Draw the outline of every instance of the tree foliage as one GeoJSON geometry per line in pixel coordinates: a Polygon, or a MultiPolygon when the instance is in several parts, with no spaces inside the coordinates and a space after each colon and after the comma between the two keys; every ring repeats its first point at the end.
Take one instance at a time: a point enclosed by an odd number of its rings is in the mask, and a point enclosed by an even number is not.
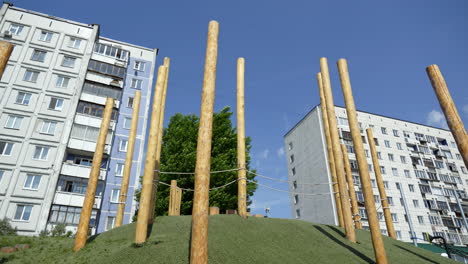
{"type": "MultiPolygon", "coordinates": [[[[179,113],[171,117],[167,128],[164,129],[161,156],[160,171],[173,172],[195,172],[197,140],[199,123],[199,118],[195,115],[183,115],[179,113]]],[[[211,171],[216,171],[237,168],[237,133],[230,120],[232,113],[229,107],[226,107],[213,115],[213,127],[211,161],[211,171]]],[[[218,206],[222,212],[227,209],[237,209],[237,182],[224,188],[214,190],[210,192],[210,206],[218,206]]],[[[159,184],[158,188],[155,212],[158,215],[167,215],[169,200],[170,187],[159,184]]],[[[180,174],[171,175],[162,173],[159,177],[162,182],[170,183],[171,180],[177,180],[178,187],[194,189],[194,175],[180,174]]],[[[211,174],[210,183],[210,188],[221,186],[237,179],[237,171],[215,174],[211,174]]],[[[192,212],[193,192],[189,191],[182,191],[181,214],[189,216],[192,212]]],[[[250,198],[256,189],[255,183],[247,183],[247,206],[251,203],[250,198]]],[[[251,140],[247,136],[246,141],[246,166],[249,171],[250,156],[249,153],[251,146],[251,140]]],[[[254,180],[254,174],[247,173],[248,180],[254,180]]],[[[136,197],[139,201],[139,192],[136,197]]]]}

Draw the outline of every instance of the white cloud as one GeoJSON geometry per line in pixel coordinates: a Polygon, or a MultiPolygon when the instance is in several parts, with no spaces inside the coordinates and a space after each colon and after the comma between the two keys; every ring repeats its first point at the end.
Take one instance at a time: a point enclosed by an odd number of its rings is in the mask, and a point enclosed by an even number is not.
{"type": "Polygon", "coordinates": [[[281,158],[284,156],[285,152],[284,147],[282,147],[278,149],[277,152],[278,157],[281,158]]]}
{"type": "Polygon", "coordinates": [[[440,127],[446,129],[448,128],[444,115],[439,111],[435,110],[430,111],[427,116],[427,121],[426,121],[428,125],[440,127]]]}
{"type": "Polygon", "coordinates": [[[259,155],[260,158],[263,159],[267,159],[269,155],[269,149],[264,149],[259,155]]]}

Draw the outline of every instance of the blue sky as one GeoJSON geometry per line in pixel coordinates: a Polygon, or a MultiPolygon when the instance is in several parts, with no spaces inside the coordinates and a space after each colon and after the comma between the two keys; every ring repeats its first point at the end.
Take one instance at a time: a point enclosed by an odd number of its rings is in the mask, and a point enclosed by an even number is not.
{"type": "MultiPolygon", "coordinates": [[[[164,56],[171,58],[166,118],[176,113],[199,113],[208,21],[214,19],[220,22],[220,29],[215,108],[219,110],[228,105],[235,109],[236,99],[236,59],[241,56],[246,58],[246,134],[252,138],[252,166],[262,174],[281,179],[288,179],[283,147],[283,135],[313,107],[319,103],[315,75],[319,70],[319,57],[328,57],[332,79],[332,85],[336,104],[344,105],[335,62],[342,57],[347,59],[357,108],[366,111],[435,126],[444,126],[443,116],[425,71],[425,66],[437,63],[442,70],[464,123],[468,122],[468,2],[463,0],[442,1],[428,0],[395,1],[160,1],[78,1],[20,0],[12,2],[19,7],[82,22],[100,24],[103,36],[161,50],[156,63],[161,64],[164,56]]],[[[291,218],[288,195],[260,188],[254,196],[254,213],[262,213],[265,206],[271,206],[271,216],[291,218]]],[[[287,189],[287,185],[259,179],[260,182],[278,188],[287,189]]]]}

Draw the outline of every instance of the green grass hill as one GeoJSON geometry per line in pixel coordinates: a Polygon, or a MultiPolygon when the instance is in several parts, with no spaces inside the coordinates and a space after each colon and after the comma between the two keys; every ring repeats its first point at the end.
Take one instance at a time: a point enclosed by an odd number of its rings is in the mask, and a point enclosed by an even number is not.
{"type": "MultiPolygon", "coordinates": [[[[374,256],[369,231],[357,230],[358,243],[354,244],[347,241],[344,237],[343,230],[333,226],[315,224],[298,220],[255,218],[243,219],[234,215],[218,215],[209,217],[209,263],[229,264],[234,263],[322,263],[374,263],[374,256]]],[[[0,263],[114,263],[169,263],[180,264],[189,262],[189,255],[191,220],[190,216],[157,217],[148,240],[142,247],[133,247],[135,224],[123,226],[90,238],[86,247],[78,253],[72,252],[73,238],[36,238],[13,236],[0,237],[0,247],[23,243],[30,243],[32,248],[9,254],[0,254],[0,263]]],[[[423,249],[417,248],[409,244],[397,241],[384,236],[384,241],[389,262],[410,264],[425,263],[458,263],[423,249]]]]}

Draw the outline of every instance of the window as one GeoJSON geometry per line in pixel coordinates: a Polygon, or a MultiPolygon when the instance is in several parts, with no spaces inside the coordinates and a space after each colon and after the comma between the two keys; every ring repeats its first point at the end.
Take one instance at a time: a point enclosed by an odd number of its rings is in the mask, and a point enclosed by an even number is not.
{"type": "Polygon", "coordinates": [[[378,216],[378,220],[381,221],[385,220],[384,219],[384,215],[383,212],[377,212],[378,216]]]}
{"type": "Polygon", "coordinates": [[[63,104],[64,100],[60,98],[52,97],[51,98],[48,109],[52,110],[56,110],[58,111],[62,110],[63,106],[63,104]]]}
{"type": "Polygon", "coordinates": [[[371,179],[371,185],[373,188],[377,188],[376,181],[375,179],[371,179]]]}
{"type": "Polygon", "coordinates": [[[135,61],[134,64],[134,70],[140,71],[144,71],[145,67],[145,63],[140,61],[135,61]]]}
{"type": "Polygon", "coordinates": [[[299,196],[297,195],[298,194],[294,195],[294,204],[298,204],[299,200],[299,196]]]}
{"type": "Polygon", "coordinates": [[[300,218],[301,214],[300,215],[300,210],[298,209],[296,209],[296,219],[300,218]]]}
{"type": "Polygon", "coordinates": [[[111,86],[98,83],[88,82],[90,81],[85,81],[83,88],[83,92],[94,95],[105,97],[110,97],[120,101],[122,96],[122,89],[118,88],[114,88],[111,86]]]}
{"type": "Polygon", "coordinates": [[[411,174],[409,170],[404,170],[405,177],[410,178],[411,178],[411,174]]]}
{"type": "Polygon", "coordinates": [[[377,152],[377,158],[380,160],[382,160],[381,152],[377,152]]]}
{"type": "Polygon", "coordinates": [[[386,171],[384,166],[380,166],[381,175],[382,174],[386,174],[386,171]]]}
{"type": "Polygon", "coordinates": [[[120,190],[121,189],[113,189],[111,193],[110,202],[113,203],[117,203],[119,202],[120,190]]]}
{"type": "Polygon", "coordinates": [[[391,148],[390,143],[390,141],[386,140],[385,139],[384,143],[387,148],[391,148]]]}
{"type": "MultiPolygon", "coordinates": [[[[293,181],[293,188],[296,189],[297,189],[297,181],[295,181],[297,180],[293,181]]],[[[1,179],[0,178],[0,180],[1,180],[1,179]]]]}
{"type": "Polygon", "coordinates": [[[381,127],[381,131],[383,135],[384,133],[386,136],[387,132],[387,129],[385,127],[381,127]]]}
{"type": "Polygon", "coordinates": [[[59,75],[57,78],[56,83],[56,87],[61,88],[66,88],[68,86],[70,79],[70,78],[65,76],[59,75]]]}
{"type": "Polygon", "coordinates": [[[397,168],[392,168],[392,172],[393,176],[399,176],[398,173],[398,172],[397,168]]]}
{"type": "Polygon", "coordinates": [[[63,58],[61,66],[71,68],[73,68],[75,64],[76,58],[68,56],[64,56],[64,58],[63,58]]]}
{"type": "Polygon", "coordinates": [[[132,79],[131,84],[131,88],[140,89],[141,89],[142,84],[142,80],[136,79],[132,79]]]}
{"type": "Polygon", "coordinates": [[[133,108],[134,97],[128,97],[127,104],[127,108],[133,108]]]}
{"type": "Polygon", "coordinates": [[[424,220],[423,216],[417,216],[419,224],[424,224],[424,220]]]}
{"type": "Polygon", "coordinates": [[[410,184],[408,185],[409,189],[410,192],[414,192],[415,190],[414,189],[414,185],[412,184],[410,184]]]}
{"type": "Polygon", "coordinates": [[[393,222],[398,222],[398,218],[396,213],[391,213],[391,217],[393,222]]]}
{"type": "Polygon", "coordinates": [[[5,128],[14,129],[20,129],[23,118],[24,117],[13,115],[9,115],[6,122],[5,127],[5,128]]]}
{"type": "Polygon", "coordinates": [[[397,145],[397,149],[399,150],[403,150],[402,145],[401,143],[396,143],[397,145]]]}
{"type": "Polygon", "coordinates": [[[373,168],[371,164],[368,164],[369,171],[372,172],[373,170],[373,168]]]}
{"type": "Polygon", "coordinates": [[[442,150],[442,152],[444,155],[446,157],[450,159],[453,159],[453,157],[450,151],[444,150],[442,150]]]}
{"type": "Polygon", "coordinates": [[[417,200],[413,200],[413,205],[415,208],[419,208],[419,201],[417,200]]]}
{"type": "Polygon", "coordinates": [[[94,48],[94,52],[105,56],[114,57],[121,60],[125,60],[127,59],[128,51],[123,50],[119,48],[113,47],[111,45],[100,43],[96,43],[94,48]]]}
{"type": "Polygon", "coordinates": [[[294,143],[290,142],[288,144],[288,150],[292,150],[293,148],[293,144],[294,143]]]}
{"type": "Polygon", "coordinates": [[[101,73],[107,75],[109,75],[117,77],[122,79],[125,77],[126,69],[126,68],[121,67],[114,65],[106,63],[93,60],[90,60],[88,66],[88,70],[101,73]]]}
{"type": "Polygon", "coordinates": [[[401,231],[396,231],[395,230],[397,239],[402,239],[401,235],[401,231]]]}
{"type": "MultiPolygon", "coordinates": [[[[64,206],[56,205],[52,205],[52,207],[50,213],[49,222],[52,223],[64,223],[68,225],[78,225],[80,217],[81,212],[81,208],[79,207],[64,206]]],[[[97,210],[92,210],[90,222],[90,227],[95,227],[96,223],[97,214],[97,210]]]]}
{"type": "Polygon", "coordinates": [[[39,39],[40,41],[49,42],[51,41],[53,34],[54,33],[50,32],[42,30],[40,34],[39,39]]]}
{"type": "Polygon", "coordinates": [[[20,35],[24,27],[23,25],[13,24],[11,24],[9,28],[9,32],[13,35],[20,35]]]}
{"type": "Polygon", "coordinates": [[[339,117],[338,118],[338,124],[344,126],[348,126],[348,120],[347,118],[339,117]]]}
{"type": "Polygon", "coordinates": [[[25,81],[29,82],[36,83],[40,72],[32,70],[31,69],[27,69],[23,77],[23,81],[25,81]]]}
{"type": "Polygon", "coordinates": [[[417,178],[427,179],[427,177],[425,171],[419,170],[415,170],[416,179],[417,178]]]}
{"type": "MultiPolygon", "coordinates": [[[[97,104],[90,103],[82,101],[80,101],[77,108],[76,112],[82,114],[90,116],[94,116],[97,117],[102,118],[104,110],[104,106],[97,104]]],[[[111,116],[111,120],[116,120],[117,118],[118,112],[114,109],[111,116]]]]}
{"type": "Polygon", "coordinates": [[[47,52],[45,51],[35,49],[33,52],[32,57],[31,55],[31,60],[36,61],[43,62],[45,61],[45,57],[47,52]]]}
{"type": "Polygon", "coordinates": [[[379,195],[374,195],[374,200],[376,204],[380,204],[381,202],[379,195]]]}
{"type": "Polygon", "coordinates": [[[31,97],[31,94],[29,93],[22,92],[18,92],[15,102],[17,104],[25,105],[29,105],[31,97]]]}
{"type": "Polygon", "coordinates": [[[395,137],[399,137],[399,131],[395,129],[393,129],[393,134],[395,137]]]}
{"type": "Polygon", "coordinates": [[[444,168],[444,163],[441,161],[435,160],[435,164],[436,168],[440,169],[444,168]]]}
{"type": "Polygon", "coordinates": [[[365,209],[361,208],[359,208],[359,214],[362,219],[367,219],[367,213],[365,209]]]}
{"type": "Polygon", "coordinates": [[[345,145],[348,153],[355,153],[354,147],[349,145],[345,145]]]}
{"type": "Polygon", "coordinates": [[[389,186],[388,181],[383,181],[384,189],[388,190],[389,188],[389,186]]]}
{"type": "Polygon", "coordinates": [[[5,172],[4,170],[0,170],[0,184],[1,182],[1,181],[5,172]]]}
{"type": "Polygon", "coordinates": [[[25,221],[29,221],[31,214],[33,205],[26,205],[18,204],[16,208],[16,211],[14,216],[14,220],[25,221]]]}
{"type": "Polygon", "coordinates": [[[123,176],[124,166],[124,164],[122,163],[117,163],[116,168],[116,176],[123,176]]]}
{"type": "Polygon", "coordinates": [[[390,161],[394,161],[394,155],[389,153],[388,156],[388,157],[390,161]]]}
{"type": "Polygon", "coordinates": [[[457,153],[455,154],[457,159],[460,160],[462,160],[462,156],[459,154],[457,153]]]}
{"type": "Polygon", "coordinates": [[[43,120],[42,123],[40,131],[40,133],[54,135],[57,124],[57,122],[49,120],[43,120]]]}
{"type": "Polygon", "coordinates": [[[366,148],[365,150],[365,154],[368,159],[370,156],[369,152],[366,148]]]}
{"type": "Polygon", "coordinates": [[[406,157],[404,156],[400,156],[401,163],[406,164],[406,157]]]}
{"type": "Polygon", "coordinates": [[[107,217],[106,226],[106,230],[110,230],[114,228],[115,221],[115,217],[113,216],[109,216],[107,217]]]}
{"type": "Polygon", "coordinates": [[[13,145],[13,143],[2,141],[0,141],[0,155],[3,156],[10,156],[12,151],[13,145]]]}
{"type": "Polygon", "coordinates": [[[294,161],[294,155],[291,155],[290,158],[290,163],[293,163],[294,161]]]}
{"type": "Polygon", "coordinates": [[[25,182],[23,186],[24,189],[38,190],[39,186],[41,179],[41,175],[37,175],[27,174],[25,182]]]}
{"type": "Polygon", "coordinates": [[[130,129],[131,125],[131,118],[129,117],[124,117],[123,124],[123,128],[126,129],[130,129]]]}
{"type": "Polygon", "coordinates": [[[47,160],[48,155],[49,151],[50,148],[48,147],[40,146],[36,146],[35,149],[33,157],[33,159],[38,160],[47,160]]]}
{"type": "Polygon", "coordinates": [[[71,37],[69,38],[68,47],[72,48],[77,49],[79,48],[81,43],[81,39],[75,38],[76,37],[71,37]]]}
{"type": "Polygon", "coordinates": [[[457,148],[457,146],[455,142],[453,141],[450,142],[452,148],[457,148]]]}
{"type": "Polygon", "coordinates": [[[463,166],[459,167],[461,168],[462,173],[467,174],[468,174],[467,169],[463,166]]]}
{"type": "Polygon", "coordinates": [[[127,150],[128,141],[126,140],[122,140],[124,139],[120,140],[119,149],[119,151],[124,152],[128,151],[127,150]]]}
{"type": "Polygon", "coordinates": [[[352,170],[358,170],[358,164],[356,160],[350,160],[350,166],[352,170]]]}
{"type": "Polygon", "coordinates": [[[291,171],[293,176],[294,174],[295,176],[296,172],[295,167],[294,169],[293,167],[291,171]]]}
{"type": "Polygon", "coordinates": [[[387,196],[387,200],[390,206],[391,204],[393,206],[394,205],[393,200],[394,199],[390,196],[387,196]]]}

